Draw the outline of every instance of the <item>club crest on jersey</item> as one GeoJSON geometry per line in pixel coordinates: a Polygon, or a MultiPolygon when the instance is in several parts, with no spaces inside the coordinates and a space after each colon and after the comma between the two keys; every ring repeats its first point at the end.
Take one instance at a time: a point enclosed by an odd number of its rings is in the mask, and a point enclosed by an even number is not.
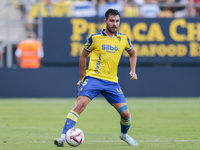
{"type": "Polygon", "coordinates": [[[119,41],[120,42],[121,41],[121,37],[119,35],[117,38],[119,41]]]}
{"type": "Polygon", "coordinates": [[[103,38],[101,38],[101,40],[102,42],[103,38]]]}

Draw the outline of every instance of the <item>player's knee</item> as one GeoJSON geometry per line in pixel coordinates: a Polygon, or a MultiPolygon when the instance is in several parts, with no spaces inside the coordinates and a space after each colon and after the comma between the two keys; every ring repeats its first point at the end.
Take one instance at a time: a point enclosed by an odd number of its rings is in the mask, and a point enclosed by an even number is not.
{"type": "Polygon", "coordinates": [[[74,109],[75,107],[77,110],[81,110],[85,108],[86,106],[86,104],[84,102],[80,101],[76,102],[74,109]]]}
{"type": "Polygon", "coordinates": [[[82,112],[86,107],[88,103],[87,101],[78,99],[74,106],[73,110],[78,113],[81,114],[82,112]]]}
{"type": "Polygon", "coordinates": [[[121,113],[121,117],[125,119],[129,119],[130,116],[129,111],[127,108],[125,111],[124,109],[121,113]]]}
{"type": "Polygon", "coordinates": [[[82,104],[78,103],[79,104],[75,104],[74,108],[72,110],[78,113],[79,115],[83,112],[84,108],[82,104]]]}
{"type": "Polygon", "coordinates": [[[120,114],[122,118],[127,119],[129,119],[130,115],[129,114],[128,106],[126,105],[122,106],[122,107],[118,109],[118,113],[120,114]]]}

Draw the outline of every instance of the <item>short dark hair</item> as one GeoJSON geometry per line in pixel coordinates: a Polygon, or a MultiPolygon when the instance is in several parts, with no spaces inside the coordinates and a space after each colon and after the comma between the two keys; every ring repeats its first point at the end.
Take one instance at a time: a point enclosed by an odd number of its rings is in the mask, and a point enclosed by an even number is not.
{"type": "Polygon", "coordinates": [[[105,19],[108,19],[109,15],[115,15],[113,16],[119,15],[120,18],[120,12],[119,14],[118,10],[110,8],[110,9],[107,10],[105,14],[105,19]]]}

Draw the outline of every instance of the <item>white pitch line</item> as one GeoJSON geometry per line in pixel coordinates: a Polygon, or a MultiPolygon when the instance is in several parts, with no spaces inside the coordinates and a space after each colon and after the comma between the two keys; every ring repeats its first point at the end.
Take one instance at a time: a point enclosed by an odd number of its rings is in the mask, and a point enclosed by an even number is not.
{"type": "MultiPolygon", "coordinates": [[[[165,142],[200,142],[200,140],[140,140],[137,142],[162,142],[160,143],[165,142]]],[[[124,142],[120,140],[119,141],[117,140],[115,141],[107,140],[105,141],[84,141],[86,142],[99,143],[103,142],[102,143],[106,142],[104,143],[111,143],[120,142],[124,142]]],[[[37,143],[42,143],[51,142],[49,141],[26,141],[24,142],[29,142],[32,143],[30,142],[37,143]]]]}
{"type": "Polygon", "coordinates": [[[140,140],[140,142],[200,142],[200,140],[140,140]]]}
{"type": "MultiPolygon", "coordinates": [[[[200,142],[200,140],[141,140],[137,142],[162,142],[160,143],[165,142],[200,142]]],[[[124,142],[122,141],[112,141],[108,140],[110,141],[88,141],[91,142],[124,142]]]]}

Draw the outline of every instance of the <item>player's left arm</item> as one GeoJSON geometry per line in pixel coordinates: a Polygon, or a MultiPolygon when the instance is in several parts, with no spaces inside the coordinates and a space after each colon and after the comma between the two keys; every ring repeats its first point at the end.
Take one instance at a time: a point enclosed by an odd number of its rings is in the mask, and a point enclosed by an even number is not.
{"type": "Polygon", "coordinates": [[[130,65],[130,73],[128,74],[132,77],[129,79],[133,80],[137,80],[136,68],[137,60],[137,55],[134,48],[133,48],[129,51],[127,51],[129,55],[130,65]]]}

